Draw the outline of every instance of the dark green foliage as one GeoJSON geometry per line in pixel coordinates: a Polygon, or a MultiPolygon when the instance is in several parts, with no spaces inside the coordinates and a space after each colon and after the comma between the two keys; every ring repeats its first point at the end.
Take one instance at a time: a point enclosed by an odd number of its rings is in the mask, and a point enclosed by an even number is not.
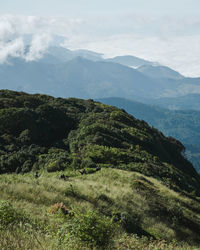
{"type": "Polygon", "coordinates": [[[167,138],[160,132],[153,128],[149,127],[147,123],[136,119],[122,110],[90,100],[84,100],[72,98],[68,99],[56,98],[44,95],[31,95],[24,93],[1,90],[0,96],[0,173],[19,172],[26,172],[43,168],[50,172],[71,168],[76,170],[86,168],[88,173],[93,173],[96,166],[104,166],[136,171],[161,179],[169,186],[169,179],[171,187],[175,187],[180,191],[184,191],[200,193],[200,179],[193,167],[181,154],[185,147],[178,141],[171,137],[167,138]]]}
{"type": "MultiPolygon", "coordinates": [[[[14,144],[13,146],[14,150],[12,152],[11,148],[8,152],[8,150],[4,151],[0,156],[0,173],[2,173],[15,172],[17,169],[17,172],[28,172],[32,170],[33,165],[37,160],[37,155],[39,155],[45,152],[45,150],[46,149],[33,144],[29,146],[18,147],[15,149],[14,144]]],[[[5,145],[6,150],[9,147],[5,145]]],[[[11,147],[13,145],[8,146],[11,147]]]]}
{"type": "Polygon", "coordinates": [[[85,243],[92,248],[96,246],[103,248],[104,250],[106,247],[110,242],[115,231],[116,227],[110,218],[103,216],[101,216],[95,212],[91,210],[90,210],[86,213],[84,213],[76,214],[71,224],[69,224],[67,228],[70,233],[73,238],[74,236],[76,240],[80,240],[85,243]]]}
{"type": "Polygon", "coordinates": [[[154,101],[150,101],[150,103],[157,104],[163,106],[163,108],[156,106],[149,105],[145,104],[122,98],[110,98],[98,99],[103,103],[116,106],[116,107],[125,109],[128,113],[139,119],[142,119],[146,121],[151,125],[157,128],[161,131],[166,135],[172,136],[176,138],[181,141],[184,145],[186,149],[186,155],[188,159],[192,162],[196,169],[200,172],[200,133],[200,119],[199,104],[197,110],[193,110],[198,102],[198,98],[197,94],[195,102],[189,99],[196,96],[194,95],[177,98],[177,100],[180,99],[182,108],[187,110],[173,110],[163,109],[168,105],[163,105],[166,101],[170,107],[175,107],[180,104],[179,102],[173,103],[176,98],[171,98],[155,99],[154,101]]]}
{"type": "Polygon", "coordinates": [[[120,215],[121,218],[120,219],[122,227],[129,233],[134,233],[138,235],[144,235],[148,233],[144,232],[140,226],[141,222],[140,221],[140,217],[135,214],[126,212],[122,212],[120,215]]]}
{"type": "Polygon", "coordinates": [[[51,147],[46,154],[43,154],[39,155],[38,160],[38,164],[39,168],[43,168],[47,169],[48,172],[52,172],[64,170],[70,164],[71,160],[69,159],[69,155],[68,151],[54,147],[51,147]]]}
{"type": "Polygon", "coordinates": [[[12,204],[7,201],[1,200],[0,201],[0,230],[3,227],[5,227],[11,224],[20,224],[18,223],[28,221],[28,219],[25,214],[19,211],[12,206],[12,204]]]}

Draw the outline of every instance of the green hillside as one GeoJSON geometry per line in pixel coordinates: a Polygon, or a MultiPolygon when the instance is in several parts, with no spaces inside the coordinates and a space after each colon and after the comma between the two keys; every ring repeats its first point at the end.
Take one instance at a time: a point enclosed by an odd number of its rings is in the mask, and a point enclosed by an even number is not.
{"type": "MultiPolygon", "coordinates": [[[[198,172],[200,172],[200,138],[200,112],[197,110],[171,110],[165,109],[155,105],[145,104],[138,102],[122,98],[113,97],[111,98],[106,98],[98,99],[98,101],[102,102],[109,105],[113,105],[119,108],[125,109],[128,113],[139,119],[145,120],[150,125],[155,127],[161,131],[167,136],[171,136],[181,141],[184,145],[186,149],[186,156],[192,163],[198,172]]],[[[187,102],[185,98],[185,103],[190,104],[192,102],[187,102]]]]}
{"type": "Polygon", "coordinates": [[[136,119],[122,110],[91,100],[53,98],[49,96],[37,94],[31,95],[25,93],[2,90],[0,94],[0,198],[0,245],[5,249],[141,249],[149,247],[149,249],[189,249],[200,244],[199,232],[200,228],[200,178],[191,164],[181,155],[184,148],[180,142],[171,137],[166,137],[156,129],[149,127],[147,123],[136,119]],[[39,171],[39,178],[34,178],[32,171],[39,171]],[[65,180],[57,178],[62,174],[67,175],[65,180]]]}

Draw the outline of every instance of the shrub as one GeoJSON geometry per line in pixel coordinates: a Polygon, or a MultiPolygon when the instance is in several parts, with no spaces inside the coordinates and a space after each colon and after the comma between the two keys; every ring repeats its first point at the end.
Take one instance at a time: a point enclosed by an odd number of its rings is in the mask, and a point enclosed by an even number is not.
{"type": "Polygon", "coordinates": [[[98,215],[96,212],[90,210],[85,214],[78,213],[75,217],[74,216],[73,222],[68,225],[68,229],[71,235],[72,236],[81,241],[86,243],[87,245],[94,246],[98,246],[103,248],[107,246],[110,242],[112,238],[114,231],[114,225],[111,219],[107,217],[98,215]]]}
{"type": "Polygon", "coordinates": [[[64,170],[64,168],[62,164],[58,161],[53,161],[49,163],[47,167],[47,171],[49,172],[53,172],[60,171],[64,170]]]}
{"type": "Polygon", "coordinates": [[[31,160],[26,160],[28,161],[25,161],[22,167],[22,171],[23,173],[27,173],[27,172],[31,171],[32,167],[33,164],[32,164],[31,160]]]}
{"type": "Polygon", "coordinates": [[[49,211],[50,214],[55,215],[58,217],[64,218],[68,215],[72,215],[72,211],[71,213],[70,210],[61,202],[62,203],[57,203],[52,206],[49,211]]]}
{"type": "Polygon", "coordinates": [[[123,227],[126,231],[126,232],[130,233],[134,233],[140,235],[141,232],[140,223],[141,225],[140,218],[137,214],[134,214],[126,212],[122,212],[121,215],[121,223],[123,227]]]}
{"type": "Polygon", "coordinates": [[[88,158],[84,159],[81,163],[81,167],[84,168],[96,168],[97,166],[92,160],[91,158],[88,158]]]}
{"type": "Polygon", "coordinates": [[[10,224],[14,224],[27,220],[27,217],[22,213],[18,211],[14,208],[13,208],[12,204],[7,201],[0,201],[0,226],[6,226],[10,224]]]}

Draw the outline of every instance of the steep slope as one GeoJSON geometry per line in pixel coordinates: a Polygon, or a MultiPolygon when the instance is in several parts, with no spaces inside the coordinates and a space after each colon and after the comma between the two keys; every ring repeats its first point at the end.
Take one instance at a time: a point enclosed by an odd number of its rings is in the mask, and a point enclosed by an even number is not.
{"type": "Polygon", "coordinates": [[[54,97],[38,94],[32,95],[21,92],[0,90],[0,198],[0,234],[0,244],[2,249],[120,249],[152,249],[157,248],[161,249],[172,248],[177,250],[196,248],[200,242],[199,232],[200,228],[200,177],[189,162],[180,154],[184,149],[183,145],[172,137],[168,138],[156,129],[149,127],[146,122],[137,120],[123,110],[91,100],[52,98],[54,97]],[[37,178],[33,178],[33,173],[27,173],[31,170],[38,171],[37,178]],[[60,178],[64,173],[65,179],[60,178]]]}
{"type": "MultiPolygon", "coordinates": [[[[200,159],[199,153],[200,143],[200,112],[192,110],[179,110],[174,111],[158,107],[158,106],[149,105],[137,102],[122,98],[116,98],[111,98],[97,99],[105,104],[117,106],[116,107],[125,109],[126,111],[138,119],[141,119],[147,121],[151,125],[155,127],[161,131],[167,136],[172,136],[181,141],[185,145],[186,149],[186,154],[188,158],[194,165],[198,172],[200,171],[199,165],[200,159]]],[[[182,100],[182,98],[179,99],[182,100]]]]}
{"type": "MultiPolygon", "coordinates": [[[[157,249],[163,250],[170,249],[179,250],[188,249],[199,249],[200,239],[199,233],[200,227],[200,203],[197,197],[187,197],[174,191],[156,179],[139,173],[108,168],[104,168],[100,171],[81,176],[77,171],[66,171],[63,173],[69,177],[67,181],[58,180],[58,176],[63,172],[51,173],[40,172],[40,176],[36,181],[31,173],[22,175],[10,174],[0,175],[0,195],[1,199],[6,199],[10,202],[0,202],[1,211],[5,212],[4,215],[11,215],[12,225],[7,225],[0,230],[0,241],[1,249],[41,249],[55,250],[64,249],[68,250],[79,249],[97,249],[96,244],[100,245],[108,242],[110,237],[110,244],[98,249],[122,249],[130,249],[139,250],[148,248],[152,250],[157,249]],[[25,218],[19,223],[13,215],[17,212],[19,221],[19,214],[23,212],[25,218]],[[69,213],[65,215],[62,211],[69,213]],[[5,208],[8,209],[6,214],[5,208]]],[[[2,221],[2,214],[0,214],[0,226],[2,221]]]]}
{"type": "Polygon", "coordinates": [[[146,122],[137,120],[122,110],[89,100],[87,101],[75,99],[56,99],[52,97],[41,95],[29,95],[24,93],[7,91],[0,91],[0,147],[1,151],[0,164],[0,169],[1,173],[12,172],[27,172],[34,168],[45,168],[49,171],[60,170],[64,169],[69,165],[73,168],[93,167],[98,166],[113,167],[130,170],[135,170],[168,182],[180,191],[185,191],[190,192],[194,190],[200,194],[200,178],[190,163],[182,157],[181,153],[184,149],[183,145],[179,142],[172,138],[167,138],[160,132],[155,129],[149,127],[146,122]]]}

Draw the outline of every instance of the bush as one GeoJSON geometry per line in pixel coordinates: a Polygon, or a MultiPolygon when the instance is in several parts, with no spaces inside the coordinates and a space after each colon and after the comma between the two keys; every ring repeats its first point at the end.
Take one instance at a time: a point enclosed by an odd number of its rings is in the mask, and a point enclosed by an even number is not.
{"type": "Polygon", "coordinates": [[[25,161],[22,167],[22,171],[23,173],[27,173],[27,172],[31,171],[33,165],[31,161],[32,160],[28,160],[26,161],[25,161]]]}
{"type": "Polygon", "coordinates": [[[83,160],[82,159],[81,166],[83,168],[96,168],[97,166],[92,160],[91,158],[87,158],[83,160]]]}
{"type": "Polygon", "coordinates": [[[121,223],[123,227],[126,231],[126,232],[131,233],[137,234],[139,235],[141,234],[141,230],[140,225],[141,224],[140,217],[138,215],[126,212],[122,212],[121,215],[121,223]]]}
{"type": "Polygon", "coordinates": [[[47,167],[47,171],[49,172],[53,172],[60,171],[64,170],[64,166],[58,161],[52,161],[54,162],[50,162],[47,167]]]}
{"type": "Polygon", "coordinates": [[[10,224],[15,224],[26,220],[27,219],[25,215],[23,213],[19,212],[14,208],[13,208],[12,204],[7,201],[0,201],[0,226],[6,226],[10,224]]]}
{"type": "Polygon", "coordinates": [[[50,214],[55,215],[59,218],[60,216],[60,218],[64,218],[68,215],[72,215],[73,213],[61,202],[62,203],[57,203],[52,206],[49,211],[50,214]]]}
{"type": "Polygon", "coordinates": [[[98,215],[96,212],[90,210],[85,214],[78,214],[74,217],[73,222],[68,225],[68,228],[70,233],[74,238],[86,243],[87,245],[94,246],[98,246],[103,248],[107,246],[110,242],[114,233],[114,225],[111,219],[107,217],[98,215]]]}

